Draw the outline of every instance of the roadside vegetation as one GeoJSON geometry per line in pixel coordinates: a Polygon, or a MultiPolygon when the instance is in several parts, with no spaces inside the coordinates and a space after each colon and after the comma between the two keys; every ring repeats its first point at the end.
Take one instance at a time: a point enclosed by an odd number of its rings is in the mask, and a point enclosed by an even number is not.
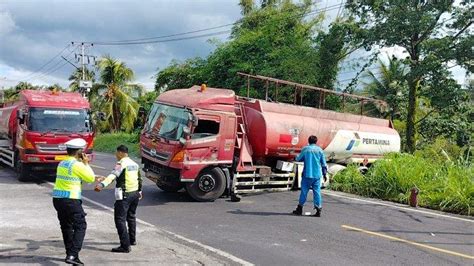
{"type": "Polygon", "coordinates": [[[127,133],[121,132],[119,133],[101,133],[96,136],[94,144],[94,150],[101,152],[113,153],[116,151],[116,147],[122,144],[128,146],[130,156],[139,157],[140,153],[139,148],[139,133],[127,133]]]}
{"type": "Polygon", "coordinates": [[[418,200],[419,206],[448,212],[474,216],[474,176],[473,151],[467,148],[462,149],[454,145],[448,144],[446,140],[439,139],[433,144],[429,145],[413,154],[401,153],[387,155],[384,160],[379,160],[370,167],[368,172],[363,176],[359,171],[357,165],[352,165],[335,175],[330,186],[331,189],[364,196],[408,204],[411,188],[419,188],[418,200]]]}

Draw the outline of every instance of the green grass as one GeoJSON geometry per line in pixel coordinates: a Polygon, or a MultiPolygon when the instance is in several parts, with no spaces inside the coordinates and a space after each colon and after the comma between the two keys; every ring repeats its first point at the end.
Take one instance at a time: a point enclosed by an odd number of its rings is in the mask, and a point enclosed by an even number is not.
{"type": "Polygon", "coordinates": [[[94,143],[94,150],[101,152],[113,153],[116,151],[116,147],[122,144],[127,146],[129,150],[129,154],[134,157],[139,157],[140,153],[139,146],[139,135],[135,133],[130,134],[128,133],[100,133],[102,134],[97,134],[94,143]]]}
{"type": "Polygon", "coordinates": [[[410,191],[414,186],[419,189],[418,201],[420,206],[449,212],[474,216],[474,166],[472,162],[447,160],[447,156],[425,156],[433,152],[433,146],[414,155],[408,154],[391,154],[386,156],[384,160],[377,161],[365,175],[360,174],[356,166],[352,165],[335,176],[331,185],[331,189],[345,192],[407,204],[410,195],[410,191]]]}

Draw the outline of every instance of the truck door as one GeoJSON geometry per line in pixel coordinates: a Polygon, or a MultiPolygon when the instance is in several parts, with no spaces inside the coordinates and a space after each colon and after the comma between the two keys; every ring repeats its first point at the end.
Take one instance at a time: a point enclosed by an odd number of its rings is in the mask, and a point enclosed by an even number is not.
{"type": "Polygon", "coordinates": [[[185,163],[185,169],[182,176],[185,179],[193,179],[198,175],[201,170],[210,165],[220,165],[224,164],[228,165],[232,164],[233,153],[235,142],[235,115],[230,115],[223,113],[198,111],[195,115],[198,117],[198,124],[194,129],[191,135],[191,139],[188,141],[186,149],[187,151],[187,160],[185,163]]]}

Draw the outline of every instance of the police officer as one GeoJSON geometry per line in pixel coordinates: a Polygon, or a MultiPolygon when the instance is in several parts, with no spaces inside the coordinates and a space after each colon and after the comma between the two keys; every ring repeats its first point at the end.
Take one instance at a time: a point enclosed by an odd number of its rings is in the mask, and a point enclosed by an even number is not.
{"type": "Polygon", "coordinates": [[[116,157],[118,161],[113,171],[106,178],[102,179],[100,183],[96,185],[95,190],[99,192],[115,180],[116,181],[115,196],[116,199],[114,207],[114,218],[120,241],[120,246],[112,249],[112,252],[127,253],[131,251],[131,245],[136,245],[136,211],[139,201],[142,197],[142,191],[141,193],[142,183],[139,167],[128,155],[128,147],[121,145],[116,148],[116,157]]]}
{"type": "Polygon", "coordinates": [[[83,265],[79,258],[79,253],[81,249],[85,235],[87,226],[85,218],[85,213],[82,207],[81,193],[83,181],[90,183],[95,182],[95,176],[93,171],[88,164],[89,160],[83,151],[87,143],[84,139],[76,138],[65,143],[68,157],[64,160],[60,162],[57,168],[57,172],[53,192],[53,205],[57,212],[66,251],[66,257],[65,262],[69,264],[79,265],[83,265]]]}

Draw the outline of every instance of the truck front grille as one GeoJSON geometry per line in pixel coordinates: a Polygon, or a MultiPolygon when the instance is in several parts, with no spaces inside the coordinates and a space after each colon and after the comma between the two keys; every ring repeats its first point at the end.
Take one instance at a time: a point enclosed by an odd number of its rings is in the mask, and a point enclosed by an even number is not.
{"type": "Polygon", "coordinates": [[[66,148],[65,145],[61,144],[36,144],[36,146],[39,152],[50,153],[54,153],[63,154],[66,152],[66,148]]]}
{"type": "Polygon", "coordinates": [[[167,161],[169,158],[170,156],[171,155],[166,153],[157,151],[153,149],[147,148],[149,147],[142,146],[142,148],[143,152],[152,157],[157,158],[157,159],[163,161],[167,161]]]}

